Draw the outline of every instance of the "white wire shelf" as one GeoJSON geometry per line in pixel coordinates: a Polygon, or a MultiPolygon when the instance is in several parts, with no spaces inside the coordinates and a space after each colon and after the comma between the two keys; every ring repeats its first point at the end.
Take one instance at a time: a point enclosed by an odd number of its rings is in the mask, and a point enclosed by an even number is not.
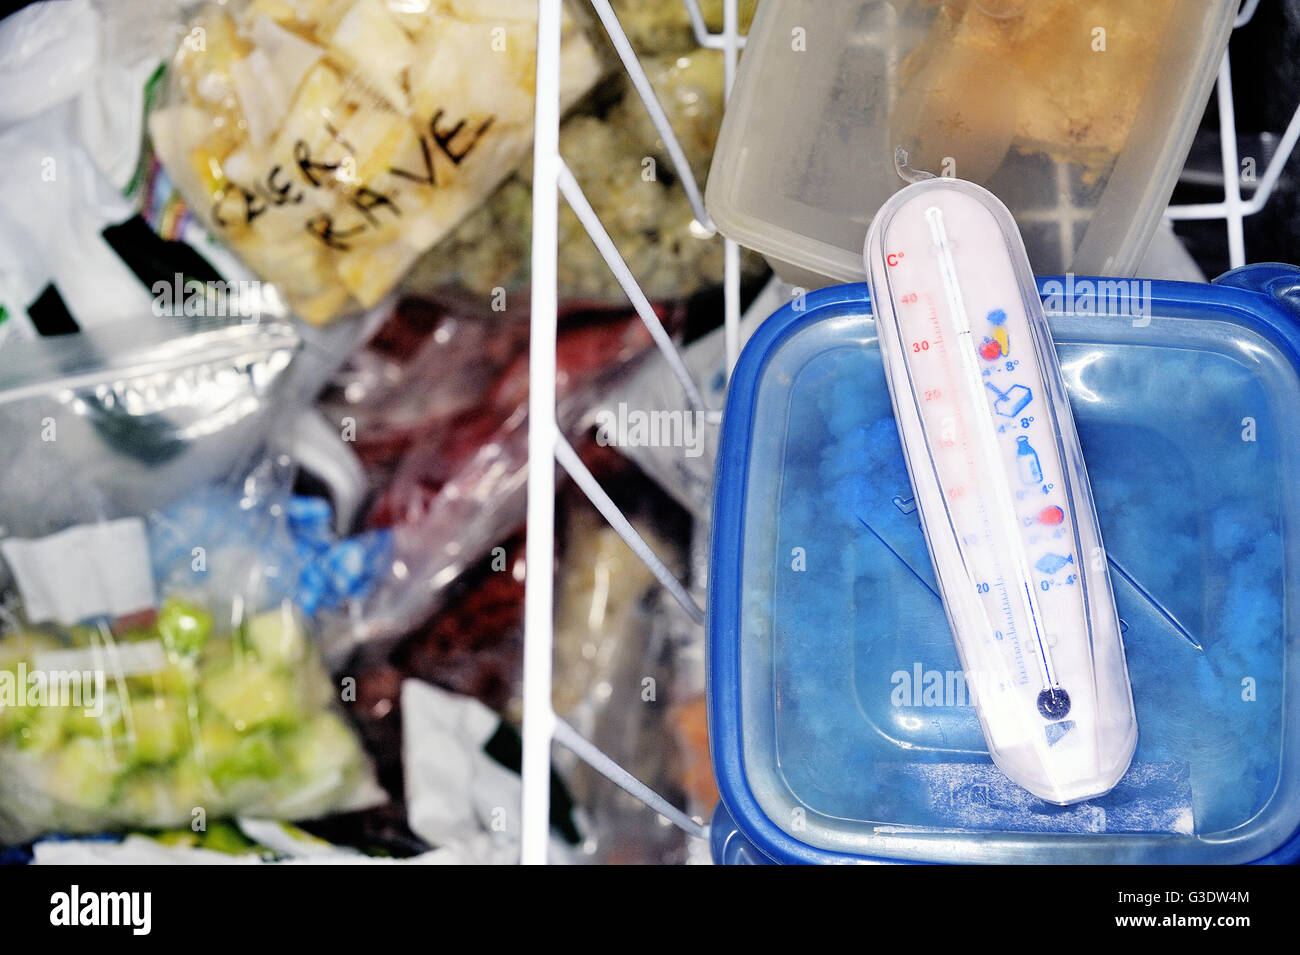
{"type": "MultiPolygon", "coordinates": [[[[706,407],[702,393],[673,342],[558,151],[561,0],[538,0],[537,99],[535,114],[529,422],[529,475],[526,558],[523,736],[522,863],[545,864],[549,841],[549,784],[552,745],[557,742],[690,835],[706,837],[705,822],[688,816],[639,781],[557,716],[551,703],[553,638],[554,463],[558,462],[695,623],[704,624],[704,613],[689,592],[641,538],[560,434],[555,418],[558,199],[563,196],[582,223],[680,383],[692,410],[716,426],[721,412],[706,407]]],[[[608,0],[590,1],[662,140],[699,225],[708,232],[716,232],[704,206],[703,195],[670,122],[608,0]]],[[[724,0],[723,34],[708,33],[697,0],[684,0],[698,45],[724,51],[724,93],[730,94],[739,46],[737,0],[724,0]]],[[[729,369],[739,353],[739,250],[733,241],[724,240],[724,327],[729,369]]]]}
{"type": "MultiPolygon", "coordinates": [[[[561,195],[579,218],[680,383],[691,408],[713,427],[720,423],[721,410],[708,407],[683,358],[558,151],[561,0],[539,0],[533,194],[532,289],[530,354],[529,447],[523,695],[522,863],[539,865],[548,862],[551,752],[557,743],[692,837],[708,838],[707,824],[676,807],[639,780],[556,715],[552,705],[555,465],[559,464],[695,623],[704,624],[704,613],[687,588],[641,538],[561,434],[555,418],[557,313],[558,203],[561,195]]],[[[1217,83],[1225,195],[1220,203],[1170,206],[1165,213],[1170,220],[1224,219],[1231,264],[1234,269],[1246,263],[1243,220],[1264,208],[1300,138],[1300,104],[1250,197],[1242,198],[1229,55],[1225,51],[1217,83]]],[[[699,225],[708,232],[716,231],[704,206],[703,195],[664,110],[608,0],[589,0],[661,137],[699,225]]],[[[697,45],[724,53],[724,93],[729,96],[743,39],[738,33],[737,0],[724,0],[723,32],[709,33],[697,0],[683,0],[697,45]]],[[[739,354],[740,320],[739,247],[724,239],[724,335],[728,372],[739,354]]],[[[1234,26],[1241,28],[1253,18],[1260,0],[1244,0],[1234,26]]]]}

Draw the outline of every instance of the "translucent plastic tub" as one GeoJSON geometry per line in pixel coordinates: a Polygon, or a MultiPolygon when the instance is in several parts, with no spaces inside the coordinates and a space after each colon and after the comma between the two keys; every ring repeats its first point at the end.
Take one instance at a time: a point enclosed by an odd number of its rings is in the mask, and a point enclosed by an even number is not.
{"type": "Polygon", "coordinates": [[[865,285],[838,286],[809,294],[800,311],[789,305],[766,321],[743,352],[729,394],[717,471],[709,617],[709,687],[713,758],[722,798],[713,833],[718,861],[976,861],[1229,863],[1300,858],[1300,738],[1293,732],[1300,708],[1300,484],[1300,421],[1300,269],[1257,265],[1205,286],[1161,282],[1101,287],[1089,279],[1040,281],[1094,493],[1120,616],[1140,731],[1132,768],[1111,794],[1072,807],[1049,806],[1007,781],[989,759],[939,599],[897,437],[865,285]]]}
{"type": "Polygon", "coordinates": [[[706,198],[710,215],[726,235],[765,255],[785,279],[808,287],[863,278],[861,246],[873,214],[904,182],[894,170],[895,149],[906,147],[911,167],[978,182],[1005,200],[1020,226],[1036,273],[1132,275],[1163,212],[1207,100],[1237,9],[1236,0],[1033,0],[835,0],[766,0],[754,20],[713,161],[706,198]]]}

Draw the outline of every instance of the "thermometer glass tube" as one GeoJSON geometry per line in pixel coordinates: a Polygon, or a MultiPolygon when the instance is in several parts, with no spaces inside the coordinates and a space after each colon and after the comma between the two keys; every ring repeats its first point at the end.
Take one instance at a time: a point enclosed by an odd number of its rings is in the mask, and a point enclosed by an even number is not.
{"type": "Polygon", "coordinates": [[[1136,718],[1115,605],[1090,489],[1055,351],[1020,235],[1009,212],[990,192],[963,180],[929,179],[904,188],[879,211],[866,241],[865,258],[884,366],[909,472],[944,605],[992,759],[1014,782],[1046,801],[1067,805],[1107,793],[1126,772],[1137,742],[1136,718]]]}

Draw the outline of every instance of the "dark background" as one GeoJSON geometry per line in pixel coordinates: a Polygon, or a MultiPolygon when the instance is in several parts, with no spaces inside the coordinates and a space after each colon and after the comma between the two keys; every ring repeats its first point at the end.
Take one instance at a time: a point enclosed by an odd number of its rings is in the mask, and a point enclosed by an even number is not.
{"type": "MultiPolygon", "coordinates": [[[[1239,157],[1255,157],[1257,179],[1261,177],[1285,128],[1300,103],[1300,0],[1263,0],[1249,24],[1235,31],[1230,46],[1239,157]]],[[[1300,149],[1293,153],[1273,194],[1261,212],[1244,220],[1247,262],[1281,261],[1300,265],[1300,149]]],[[[1220,202],[1223,196],[1217,95],[1212,95],[1172,203],[1220,202]]],[[[1221,274],[1229,268],[1225,222],[1218,220],[1176,222],[1175,231],[1210,279],[1221,274]]],[[[1243,198],[1249,198],[1252,185],[1243,185],[1243,198]]]]}

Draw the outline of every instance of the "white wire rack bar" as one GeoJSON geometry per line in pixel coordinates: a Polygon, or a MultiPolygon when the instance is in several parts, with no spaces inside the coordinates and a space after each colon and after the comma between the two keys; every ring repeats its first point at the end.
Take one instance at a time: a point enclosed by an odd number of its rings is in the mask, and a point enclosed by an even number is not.
{"type": "MultiPolygon", "coordinates": [[[[521,861],[525,864],[545,864],[549,842],[549,788],[552,742],[559,742],[595,769],[693,836],[703,837],[708,829],[660,797],[557,717],[552,706],[555,463],[559,463],[697,625],[705,621],[702,609],[624,517],[559,432],[555,417],[558,278],[558,199],[562,195],[574,211],[667,360],[694,411],[716,424],[721,414],[710,412],[682,357],[559,153],[559,91],[562,0],[539,0],[534,155],[531,325],[530,342],[529,448],[525,607],[521,861]]],[[[590,0],[652,120],[688,196],[697,222],[709,232],[715,231],[704,208],[702,193],[666,114],[608,0],[590,0]]],[[[738,348],[739,296],[739,251],[729,241],[723,282],[729,287],[725,318],[729,338],[738,348]]],[[[724,0],[725,25],[732,38],[724,44],[725,90],[730,90],[736,58],[737,0],[724,0]]],[[[704,24],[695,4],[691,24],[704,24]]]]}
{"type": "Polygon", "coordinates": [[[690,170],[683,150],[643,68],[623,30],[608,0],[591,0],[592,5],[610,38],[635,89],[650,115],[656,129],[664,141],[665,147],[675,168],[679,173],[685,169],[681,182],[697,221],[710,231],[715,231],[705,208],[702,193],[690,170]]]}
{"type": "Polygon", "coordinates": [[[701,838],[707,838],[708,828],[702,822],[687,815],[639,780],[583,736],[567,722],[557,719],[555,726],[555,739],[593,768],[689,834],[701,838]]]}
{"type": "MultiPolygon", "coordinates": [[[[738,243],[728,238],[724,238],[724,345],[726,357],[726,371],[729,376],[739,356],[740,291],[739,286],[740,267],[738,243]]],[[[734,81],[740,44],[737,0],[724,0],[723,50],[724,54],[724,101],[729,99],[734,81]]],[[[695,0],[686,0],[688,8],[698,14],[698,10],[695,0]]]]}
{"type": "MultiPolygon", "coordinates": [[[[608,0],[591,0],[592,6],[609,36],[635,90],[645,106],[682,184],[697,223],[706,233],[715,233],[716,229],[704,205],[703,195],[665,111],[608,0]]],[[[683,0],[689,15],[696,40],[702,47],[722,50],[724,55],[724,96],[729,97],[737,63],[738,52],[743,40],[739,35],[737,0],[724,0],[724,29],[721,35],[708,32],[697,0],[683,0]]],[[[739,353],[739,246],[731,239],[724,239],[724,331],[728,373],[734,365],[739,353]]],[[[694,411],[704,410],[697,389],[683,382],[694,411]]],[[[625,269],[616,268],[601,241],[596,242],[622,285],[625,269]]],[[[707,411],[709,423],[720,423],[720,411],[707,411]]],[[[594,240],[605,232],[597,221],[598,233],[584,220],[594,240]]],[[[675,373],[681,380],[684,368],[679,373],[678,362],[669,359],[675,373]]],[[[628,295],[635,304],[640,293],[628,295]]],[[[605,235],[605,245],[612,247],[605,235]]]]}
{"type": "Polygon", "coordinates": [[[1234,28],[1240,28],[1249,22],[1253,17],[1259,5],[1260,0],[1244,0],[1234,24],[1234,28]]]}
{"type": "Polygon", "coordinates": [[[558,234],[560,81],[561,0],[539,0],[533,166],[529,384],[528,471],[524,658],[523,663],[521,863],[546,864],[549,841],[550,749],[557,720],[551,705],[555,473],[554,448],[558,431],[555,411],[558,284],[558,234]]]}
{"type": "Polygon", "coordinates": [[[694,412],[701,413],[705,410],[704,400],[683,359],[638,283],[571,172],[561,157],[558,164],[558,188],[579,219],[655,341],[684,390],[694,412]]]}
{"type": "MultiPolygon", "coordinates": [[[[688,834],[705,839],[709,830],[648,787],[555,714],[552,704],[555,464],[559,464],[695,622],[702,623],[705,615],[690,593],[642,539],[560,433],[555,417],[557,312],[558,200],[563,196],[586,229],[678,379],[690,405],[714,426],[720,421],[720,411],[708,408],[682,357],[558,151],[560,40],[563,0],[539,0],[534,152],[529,445],[525,613],[521,861],[526,864],[546,864],[549,839],[551,746],[558,743],[688,834]]],[[[1249,200],[1241,198],[1229,59],[1225,52],[1217,83],[1225,188],[1224,202],[1168,207],[1167,216],[1172,220],[1223,218],[1227,221],[1230,258],[1234,267],[1245,263],[1242,218],[1263,209],[1300,137],[1299,107],[1249,200]]],[[[666,148],[700,227],[715,231],[703,203],[703,195],[665,112],[608,0],[590,0],[666,148]]],[[[744,36],[739,36],[737,0],[724,0],[723,33],[709,32],[697,0],[683,0],[698,45],[724,53],[724,90],[729,97],[744,36]]],[[[724,240],[724,333],[728,371],[739,353],[739,246],[724,240]]],[[[1234,26],[1244,26],[1254,14],[1260,0],[1244,0],[1234,26]]]]}
{"type": "Polygon", "coordinates": [[[673,596],[695,623],[702,625],[705,620],[704,612],[690,595],[686,588],[658,557],[621,512],[616,503],[609,497],[572,447],[562,436],[557,436],[554,453],[558,462],[627,544],[667,591],[673,596]]]}
{"type": "MultiPolygon", "coordinates": [[[[1226,223],[1230,268],[1238,268],[1245,264],[1244,218],[1257,213],[1264,208],[1300,138],[1300,104],[1296,110],[1250,198],[1243,200],[1241,193],[1242,182],[1239,161],[1235,112],[1229,53],[1225,51],[1217,79],[1216,94],[1219,116],[1221,158],[1223,170],[1224,201],[1212,203],[1173,205],[1167,208],[1166,217],[1174,221],[1224,219],[1226,223]]],[[[1234,25],[1239,29],[1252,19],[1260,0],[1245,0],[1234,25]]]]}
{"type": "MultiPolygon", "coordinates": [[[[733,15],[731,20],[725,19],[728,15],[724,13],[724,29],[722,35],[709,32],[697,0],[683,0],[689,17],[696,42],[699,46],[710,49],[726,49],[729,44],[742,48],[746,37],[738,35],[733,15]]],[[[731,5],[732,12],[735,7],[731,5]]]]}

